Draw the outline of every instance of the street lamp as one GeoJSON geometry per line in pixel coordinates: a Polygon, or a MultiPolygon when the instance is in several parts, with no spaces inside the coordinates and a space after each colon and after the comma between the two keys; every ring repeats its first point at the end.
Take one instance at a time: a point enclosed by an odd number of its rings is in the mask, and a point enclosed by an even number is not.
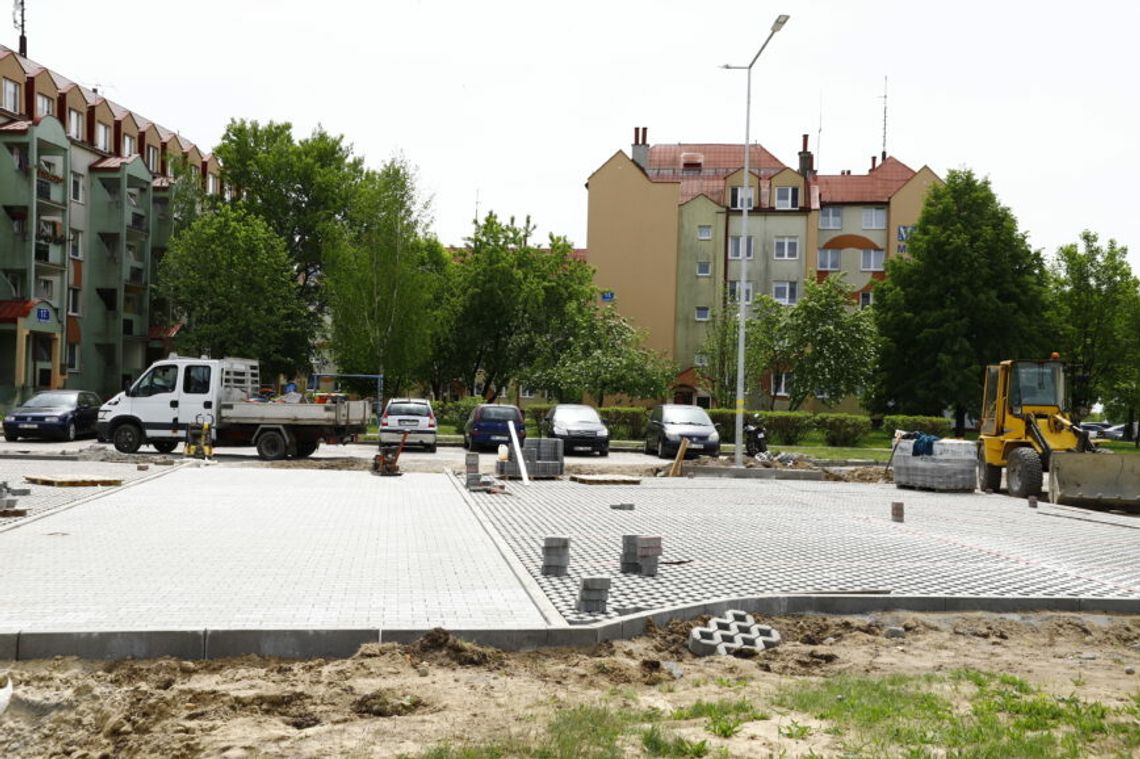
{"type": "Polygon", "coordinates": [[[725,64],[722,68],[738,70],[742,69],[747,71],[746,117],[744,161],[745,191],[742,203],[740,285],[736,288],[739,305],[738,320],[738,344],[735,419],[735,454],[734,465],[739,468],[743,466],[743,420],[745,401],[744,375],[745,369],[745,336],[747,316],[747,307],[744,289],[747,282],[748,238],[748,212],[752,203],[750,165],[750,127],[751,73],[753,67],[774,35],[782,28],[789,18],[787,14],[781,14],[775,19],[768,36],[751,61],[747,66],[742,66],[725,64]]]}

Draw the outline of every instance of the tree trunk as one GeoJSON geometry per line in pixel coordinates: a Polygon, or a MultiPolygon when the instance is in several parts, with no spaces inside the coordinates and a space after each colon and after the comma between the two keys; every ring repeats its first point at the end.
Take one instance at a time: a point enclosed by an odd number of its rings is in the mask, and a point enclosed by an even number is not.
{"type": "Polygon", "coordinates": [[[965,422],[966,410],[963,406],[959,405],[955,407],[955,437],[959,438],[963,438],[965,433],[965,422]]]}

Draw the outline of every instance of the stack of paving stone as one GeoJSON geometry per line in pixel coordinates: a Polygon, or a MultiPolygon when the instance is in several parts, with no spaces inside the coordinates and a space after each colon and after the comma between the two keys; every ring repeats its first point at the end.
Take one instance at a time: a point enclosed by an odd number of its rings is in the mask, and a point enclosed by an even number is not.
{"type": "MultiPolygon", "coordinates": [[[[559,439],[538,438],[524,440],[522,453],[528,476],[535,479],[546,479],[558,477],[564,473],[563,441],[559,439]]],[[[521,474],[514,447],[510,446],[508,461],[496,461],[496,474],[500,476],[518,478],[521,474]]]]}
{"type": "Polygon", "coordinates": [[[482,484],[481,476],[479,470],[479,457],[478,453],[467,453],[465,456],[466,485],[468,489],[479,488],[482,484]]]}
{"type": "Polygon", "coordinates": [[[570,538],[566,536],[549,536],[544,538],[542,574],[546,576],[566,576],[570,559],[570,538]]]}
{"type": "Polygon", "coordinates": [[[635,573],[651,577],[657,575],[659,556],[663,553],[661,536],[622,535],[622,546],[621,569],[622,573],[635,573]]]}
{"type": "Polygon", "coordinates": [[[611,580],[607,577],[582,577],[581,581],[577,608],[581,613],[605,613],[611,580]]]}
{"type": "Polygon", "coordinates": [[[23,488],[9,488],[7,481],[0,482],[0,516],[24,516],[27,512],[26,510],[17,508],[17,500],[16,496],[29,495],[31,489],[23,488]]]}
{"type": "Polygon", "coordinates": [[[939,491],[974,491],[976,483],[976,442],[966,440],[942,439],[934,441],[932,455],[913,456],[914,440],[904,439],[899,442],[893,458],[894,478],[897,487],[924,489],[939,491]]]}
{"type": "Polygon", "coordinates": [[[706,626],[693,628],[688,639],[688,649],[697,656],[718,655],[754,655],[767,648],[772,648],[780,644],[781,638],[779,632],[769,626],[756,624],[752,616],[740,610],[728,610],[724,617],[713,617],[706,626]]]}

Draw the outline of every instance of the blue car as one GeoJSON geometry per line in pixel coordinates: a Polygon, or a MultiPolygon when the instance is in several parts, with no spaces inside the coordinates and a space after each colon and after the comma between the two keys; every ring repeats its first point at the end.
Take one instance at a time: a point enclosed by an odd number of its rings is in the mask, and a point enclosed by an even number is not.
{"type": "Polygon", "coordinates": [[[526,435],[523,415],[517,406],[502,404],[481,404],[473,409],[464,427],[463,440],[464,447],[472,451],[485,447],[496,447],[500,444],[509,444],[511,439],[507,421],[513,422],[521,445],[526,435]]]}
{"type": "Polygon", "coordinates": [[[73,440],[82,435],[95,434],[98,413],[101,403],[99,396],[93,392],[77,390],[52,390],[40,392],[20,406],[7,413],[4,418],[3,433],[6,441],[15,441],[21,438],[50,438],[66,440],[73,440]]]}

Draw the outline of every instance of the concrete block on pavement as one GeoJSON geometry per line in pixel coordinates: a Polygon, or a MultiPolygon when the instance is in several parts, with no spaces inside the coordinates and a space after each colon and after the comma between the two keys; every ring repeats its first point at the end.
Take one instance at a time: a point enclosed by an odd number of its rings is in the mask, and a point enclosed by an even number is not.
{"type": "Polygon", "coordinates": [[[18,640],[18,633],[13,632],[9,633],[0,632],[0,661],[17,660],[18,640]]]}
{"type": "Polygon", "coordinates": [[[213,659],[249,655],[271,656],[285,658],[346,658],[352,656],[364,643],[378,643],[380,639],[379,629],[340,630],[336,629],[301,629],[267,630],[232,629],[228,630],[208,630],[206,634],[206,658],[213,659]]]}
{"type": "Polygon", "coordinates": [[[167,656],[183,659],[197,660],[204,658],[205,644],[205,630],[185,630],[181,631],[118,631],[96,632],[23,632],[19,635],[17,655],[20,660],[41,659],[57,656],[74,656],[82,659],[101,660],[114,660],[130,658],[154,658],[167,656]]]}

